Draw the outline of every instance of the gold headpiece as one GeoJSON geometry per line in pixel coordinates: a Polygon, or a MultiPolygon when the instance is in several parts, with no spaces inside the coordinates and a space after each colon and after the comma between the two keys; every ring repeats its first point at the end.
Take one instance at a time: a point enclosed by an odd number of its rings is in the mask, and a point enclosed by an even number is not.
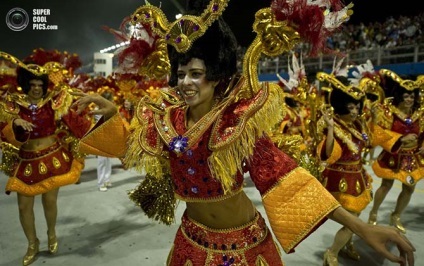
{"type": "Polygon", "coordinates": [[[359,82],[358,87],[368,94],[372,94],[378,97],[377,101],[382,103],[383,102],[385,98],[385,94],[384,91],[380,85],[381,84],[374,79],[369,77],[363,77],[359,82]]]}
{"type": "MultiPolygon", "coordinates": [[[[334,75],[328,74],[324,72],[318,72],[316,76],[318,80],[322,82],[325,81],[331,84],[333,88],[336,88],[342,91],[352,97],[356,100],[360,100],[361,98],[365,96],[365,95],[364,91],[359,88],[352,85],[345,85],[337,79],[334,75]]],[[[326,88],[325,90],[329,91],[330,93],[332,90],[332,88],[326,88]]]]}
{"type": "Polygon", "coordinates": [[[50,81],[56,86],[64,82],[69,71],[60,63],[52,61],[46,63],[42,66],[35,64],[26,64],[15,57],[9,54],[0,51],[0,58],[3,58],[14,64],[18,67],[24,68],[25,69],[37,76],[48,75],[50,81]]]}
{"type": "Polygon", "coordinates": [[[219,17],[228,5],[229,0],[211,0],[207,7],[200,16],[189,15],[185,15],[173,22],[169,23],[165,15],[160,8],[153,6],[148,3],[145,5],[138,8],[131,17],[131,21],[134,25],[138,23],[149,23],[155,33],[165,39],[166,43],[175,47],[178,52],[183,53],[190,49],[193,42],[204,34],[209,26],[219,17]]]}
{"type": "Polygon", "coordinates": [[[25,69],[29,71],[35,75],[39,76],[47,74],[49,74],[48,70],[47,69],[35,64],[26,64],[21,61],[15,57],[7,53],[0,51],[0,58],[3,58],[16,65],[25,69]]]}
{"type": "Polygon", "coordinates": [[[418,79],[415,81],[407,79],[403,79],[398,75],[394,72],[388,69],[380,69],[379,72],[381,75],[386,76],[390,78],[394,81],[396,82],[402,87],[409,91],[412,91],[421,87],[421,85],[422,87],[424,82],[420,79],[416,78],[418,79]]]}

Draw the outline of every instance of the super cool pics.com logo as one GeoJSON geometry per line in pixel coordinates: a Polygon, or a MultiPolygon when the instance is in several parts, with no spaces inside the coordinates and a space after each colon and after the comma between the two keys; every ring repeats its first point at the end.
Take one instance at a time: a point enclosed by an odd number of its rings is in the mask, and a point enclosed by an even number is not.
{"type": "Polygon", "coordinates": [[[14,31],[21,31],[28,27],[31,21],[33,30],[57,30],[59,26],[55,25],[48,24],[48,18],[51,14],[50,9],[32,9],[32,19],[29,15],[24,9],[17,7],[10,9],[6,16],[6,23],[9,28],[14,31]]]}

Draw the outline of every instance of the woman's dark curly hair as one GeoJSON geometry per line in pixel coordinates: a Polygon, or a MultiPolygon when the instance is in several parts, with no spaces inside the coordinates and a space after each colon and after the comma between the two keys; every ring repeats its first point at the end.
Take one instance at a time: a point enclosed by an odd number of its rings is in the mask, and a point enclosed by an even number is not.
{"type": "MultiPolygon", "coordinates": [[[[178,81],[177,72],[179,65],[187,65],[190,60],[194,58],[203,60],[206,67],[206,79],[209,81],[221,81],[215,90],[218,95],[224,91],[232,77],[237,73],[237,42],[233,33],[221,16],[209,27],[204,35],[195,41],[190,49],[184,53],[178,53],[173,46],[168,46],[169,57],[171,64],[171,74],[169,82],[170,86],[176,86],[178,81]]],[[[191,1],[197,3],[188,8],[195,8],[201,10],[194,10],[187,12],[191,14],[199,15],[207,5],[209,1],[191,1]]]]}
{"type": "Polygon", "coordinates": [[[42,88],[43,86],[43,96],[46,95],[48,89],[49,83],[49,78],[47,74],[39,75],[37,75],[24,68],[20,67],[17,70],[17,82],[18,84],[22,89],[25,94],[28,94],[31,88],[30,81],[33,80],[41,80],[43,83],[42,88]]]}
{"type": "MultiPolygon", "coordinates": [[[[348,94],[341,90],[336,88],[333,88],[333,89],[330,96],[330,103],[334,110],[334,113],[340,115],[346,115],[350,113],[349,109],[346,106],[350,103],[356,104],[360,104],[360,114],[362,113],[364,101],[365,97],[360,98],[362,99],[357,100],[348,94]]],[[[349,81],[346,77],[342,76],[337,76],[336,78],[346,86],[347,86],[351,83],[349,81]]]]}
{"type": "MultiPolygon", "coordinates": [[[[389,91],[389,96],[393,96],[393,100],[392,105],[397,106],[404,101],[403,96],[403,94],[407,93],[408,94],[414,94],[414,102],[413,109],[414,111],[418,109],[420,105],[419,100],[419,88],[417,87],[416,89],[412,90],[408,90],[405,88],[401,86],[401,84],[392,79],[388,77],[385,80],[384,86],[386,91],[389,91]]],[[[405,75],[399,76],[404,80],[408,79],[412,80],[416,79],[414,77],[405,75]]]]}

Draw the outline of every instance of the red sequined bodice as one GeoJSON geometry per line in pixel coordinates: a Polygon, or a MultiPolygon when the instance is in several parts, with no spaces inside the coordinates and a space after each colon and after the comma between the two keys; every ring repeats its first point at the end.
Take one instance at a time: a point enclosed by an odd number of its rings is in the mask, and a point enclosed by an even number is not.
{"type": "Polygon", "coordinates": [[[23,119],[30,122],[35,125],[35,126],[29,137],[31,139],[41,138],[49,136],[55,133],[56,127],[54,111],[48,102],[41,107],[37,107],[34,105],[32,105],[27,108],[21,106],[19,116],[23,119]]]}
{"type": "MultiPolygon", "coordinates": [[[[208,142],[211,132],[211,128],[209,128],[203,135],[196,144],[188,150],[181,154],[170,152],[170,162],[173,182],[175,190],[175,193],[185,200],[194,200],[218,198],[224,195],[221,183],[212,176],[208,164],[208,157],[212,155],[212,151],[208,149],[208,142]]],[[[186,131],[184,113],[184,109],[176,109],[174,113],[172,114],[175,128],[179,135],[183,135],[186,131]]],[[[243,184],[243,175],[239,172],[235,178],[236,180],[233,191],[239,190],[243,184]]]]}

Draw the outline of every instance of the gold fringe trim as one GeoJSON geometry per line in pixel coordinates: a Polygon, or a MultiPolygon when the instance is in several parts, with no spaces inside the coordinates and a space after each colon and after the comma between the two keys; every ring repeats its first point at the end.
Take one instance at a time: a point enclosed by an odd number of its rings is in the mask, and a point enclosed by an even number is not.
{"type": "Polygon", "coordinates": [[[69,112],[69,109],[73,102],[73,96],[67,91],[69,87],[65,85],[62,85],[60,93],[59,98],[53,100],[52,108],[55,112],[55,120],[59,120],[65,115],[69,112]]]}
{"type": "Polygon", "coordinates": [[[19,118],[18,111],[19,113],[19,109],[18,105],[17,108],[13,111],[15,112],[10,112],[10,110],[5,106],[5,102],[1,101],[3,102],[0,102],[0,122],[9,122],[13,120],[14,119],[19,118]]]}
{"type": "MultiPolygon", "coordinates": [[[[132,119],[130,127],[130,132],[127,142],[127,150],[123,161],[126,166],[133,168],[140,173],[144,170],[149,174],[157,178],[161,178],[164,174],[164,173],[169,172],[170,167],[169,164],[169,160],[166,161],[167,155],[164,151],[160,154],[152,154],[152,151],[147,151],[142,144],[148,124],[146,123],[140,123],[138,118],[134,118],[136,119],[132,119]]],[[[158,135],[158,141],[160,141],[160,145],[164,145],[158,135]]]]}
{"type": "Polygon", "coordinates": [[[213,176],[221,182],[225,194],[231,191],[234,184],[234,177],[237,172],[243,172],[242,168],[243,162],[253,154],[256,140],[265,134],[270,133],[272,129],[271,126],[282,120],[282,114],[281,109],[283,98],[283,90],[279,89],[277,84],[269,84],[269,88],[265,87],[263,89],[268,91],[269,94],[264,104],[252,117],[248,119],[245,126],[240,135],[236,140],[224,147],[213,151],[212,155],[208,158],[209,167],[213,176]]]}
{"type": "Polygon", "coordinates": [[[175,211],[177,204],[172,183],[172,179],[169,173],[167,173],[160,179],[147,174],[144,180],[134,189],[128,192],[129,197],[135,204],[141,208],[146,215],[150,218],[168,225],[170,225],[175,222],[175,211]]]}
{"type": "Polygon", "coordinates": [[[2,151],[2,155],[0,167],[0,170],[4,172],[5,174],[9,176],[13,175],[13,173],[15,169],[15,165],[19,160],[19,149],[15,146],[9,143],[5,142],[1,142],[0,145],[2,151]]]}

